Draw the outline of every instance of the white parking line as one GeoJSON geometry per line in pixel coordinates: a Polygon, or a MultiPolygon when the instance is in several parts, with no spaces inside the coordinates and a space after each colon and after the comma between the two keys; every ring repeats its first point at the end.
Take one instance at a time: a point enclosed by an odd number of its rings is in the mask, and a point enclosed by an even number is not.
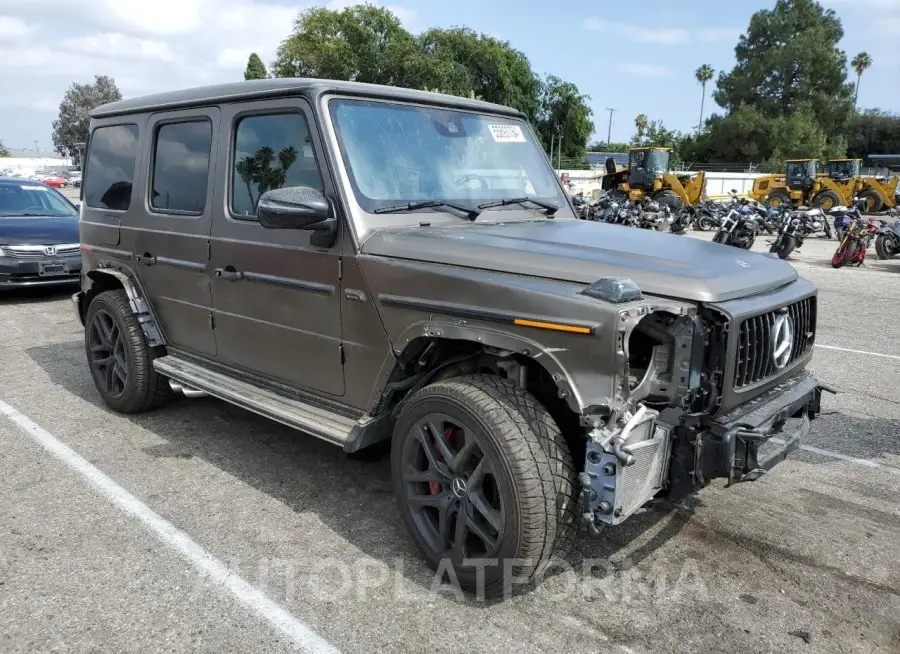
{"type": "MultiPolygon", "coordinates": [[[[808,452],[852,463],[869,468],[882,470],[892,474],[900,475],[900,467],[897,467],[876,462],[871,460],[854,457],[830,450],[815,447],[806,445],[801,445],[799,449],[808,452]]],[[[784,440],[778,437],[772,437],[771,441],[778,444],[785,444],[784,440]]]]}
{"type": "Polygon", "coordinates": [[[164,543],[179,553],[201,572],[206,574],[213,583],[228,590],[232,596],[285,635],[300,649],[311,654],[341,654],[338,650],[307,625],[239,576],[188,536],[120,486],[100,470],[25,415],[4,402],[0,400],[0,413],[6,416],[31,438],[67,466],[82,476],[113,504],[145,525],[164,543]]]}
{"type": "Polygon", "coordinates": [[[896,360],[900,360],[900,356],[874,352],[851,349],[834,346],[815,344],[815,347],[831,350],[847,352],[848,353],[860,354],[896,360]]]}

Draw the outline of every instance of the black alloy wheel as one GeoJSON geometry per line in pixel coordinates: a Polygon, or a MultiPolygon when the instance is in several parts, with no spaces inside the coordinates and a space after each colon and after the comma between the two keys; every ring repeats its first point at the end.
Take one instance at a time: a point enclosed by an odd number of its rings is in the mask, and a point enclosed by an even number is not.
{"type": "Polygon", "coordinates": [[[459,424],[457,420],[442,414],[431,414],[416,422],[409,437],[405,442],[401,475],[407,503],[411,509],[414,522],[419,533],[434,551],[442,553],[456,565],[461,565],[465,559],[496,557],[503,536],[504,510],[493,465],[485,456],[483,448],[473,430],[459,424]]]}
{"type": "Polygon", "coordinates": [[[108,397],[114,399],[120,398],[126,390],[128,378],[128,365],[125,352],[125,346],[121,331],[112,315],[104,309],[95,312],[88,327],[89,331],[88,338],[89,362],[99,389],[108,397]]]}

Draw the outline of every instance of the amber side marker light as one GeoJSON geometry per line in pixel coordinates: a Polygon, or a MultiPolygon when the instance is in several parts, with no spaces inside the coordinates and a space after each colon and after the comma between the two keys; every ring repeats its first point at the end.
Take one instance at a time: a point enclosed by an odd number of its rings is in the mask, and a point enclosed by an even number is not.
{"type": "Polygon", "coordinates": [[[579,326],[545,322],[522,319],[514,319],[513,323],[518,326],[537,328],[564,332],[590,335],[592,332],[592,328],[588,327],[579,326]]]}

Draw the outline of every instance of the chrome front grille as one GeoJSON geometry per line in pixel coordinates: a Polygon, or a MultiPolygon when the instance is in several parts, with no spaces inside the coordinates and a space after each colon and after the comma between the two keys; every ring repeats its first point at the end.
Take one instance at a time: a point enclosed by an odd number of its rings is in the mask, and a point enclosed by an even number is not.
{"type": "Polygon", "coordinates": [[[80,244],[64,244],[62,245],[8,245],[0,246],[0,248],[5,256],[18,259],[42,259],[55,256],[70,256],[80,253],[80,244]]]}
{"type": "Polygon", "coordinates": [[[769,312],[765,314],[744,319],[740,324],[737,336],[737,353],[734,378],[734,388],[739,390],[772,377],[807,353],[813,344],[816,321],[816,297],[812,296],[789,305],[784,309],[769,312]],[[791,319],[788,323],[792,326],[790,355],[781,361],[777,361],[777,347],[775,329],[776,322],[782,313],[791,319]]]}

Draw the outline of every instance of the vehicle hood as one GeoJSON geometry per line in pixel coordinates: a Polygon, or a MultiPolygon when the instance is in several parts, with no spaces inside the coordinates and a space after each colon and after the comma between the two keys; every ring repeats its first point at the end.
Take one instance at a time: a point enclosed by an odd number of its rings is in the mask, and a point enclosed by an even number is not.
{"type": "Polygon", "coordinates": [[[0,216],[0,245],[58,244],[63,243],[79,243],[79,220],[77,216],[61,218],[57,217],[8,217],[0,216]]]}
{"type": "Polygon", "coordinates": [[[790,264],[775,258],[686,236],[577,220],[544,220],[539,222],[471,223],[458,226],[441,226],[378,230],[366,239],[362,247],[363,254],[453,265],[589,284],[602,277],[615,276],[629,277],[647,294],[704,302],[721,302],[764,292],[786,285],[799,277],[790,264]]]}

